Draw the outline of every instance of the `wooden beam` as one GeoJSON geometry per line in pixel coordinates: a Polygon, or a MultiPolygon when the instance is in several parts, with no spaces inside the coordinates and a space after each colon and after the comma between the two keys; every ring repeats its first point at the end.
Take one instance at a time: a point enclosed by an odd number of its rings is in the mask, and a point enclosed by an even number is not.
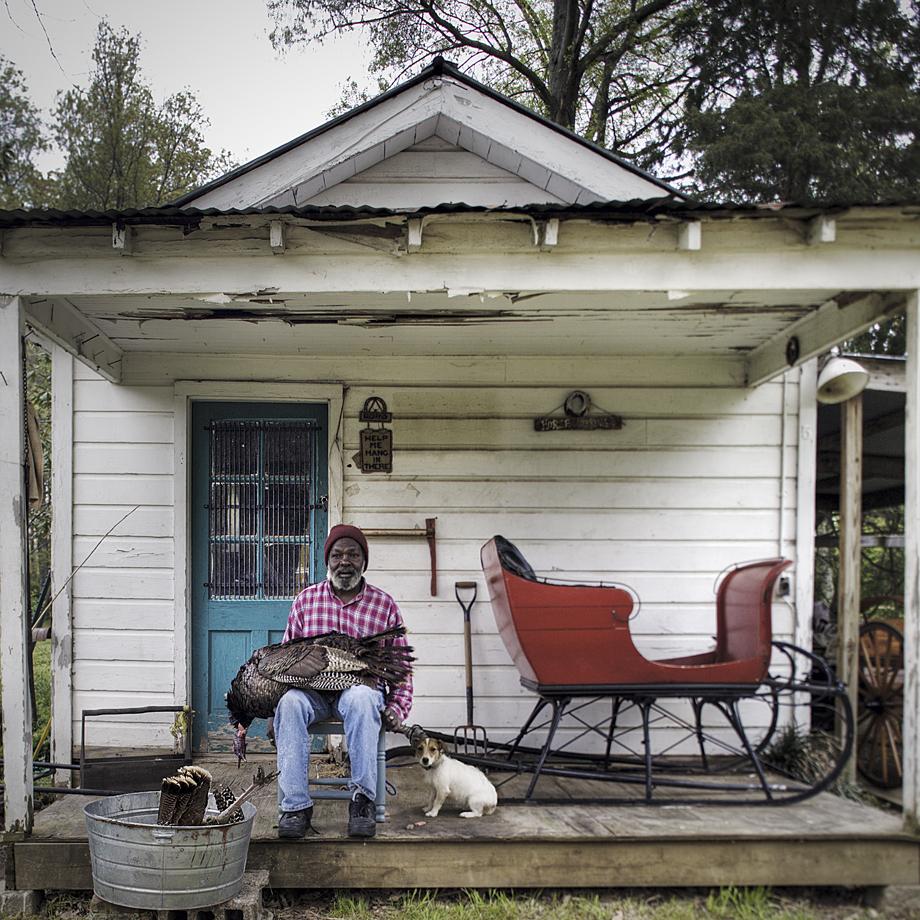
{"type": "Polygon", "coordinates": [[[131,228],[123,223],[117,222],[112,223],[112,248],[121,255],[128,255],[132,254],[133,248],[133,236],[131,228]]]}
{"type": "MultiPolygon", "coordinates": [[[[879,509],[896,507],[904,504],[904,490],[901,486],[865,493],[863,493],[863,512],[879,509]]],[[[823,511],[837,511],[839,504],[837,495],[823,493],[819,483],[816,505],[817,509],[823,511]]]]}
{"type": "Polygon", "coordinates": [[[812,246],[836,242],[836,220],[826,215],[819,215],[809,221],[807,225],[807,232],[806,236],[808,244],[812,246]]]}
{"type": "Polygon", "coordinates": [[[419,252],[422,246],[424,218],[409,218],[407,222],[407,252],[419,252]]]}
{"type": "Polygon", "coordinates": [[[849,299],[842,297],[827,302],[818,309],[752,351],[746,361],[746,378],[748,386],[755,386],[775,376],[788,367],[787,346],[791,336],[798,338],[798,355],[795,363],[800,364],[827,351],[831,346],[867,328],[873,323],[903,310],[905,295],[895,294],[872,293],[849,299]]]}
{"type": "Polygon", "coordinates": [[[701,249],[701,241],[702,223],[699,221],[683,221],[678,226],[678,249],[685,251],[697,251],[701,249]]]}
{"type": "Polygon", "coordinates": [[[270,248],[273,254],[279,255],[284,253],[285,249],[285,224],[280,220],[274,220],[270,222],[270,248]]]}
{"type": "Polygon", "coordinates": [[[49,338],[112,382],[120,382],[123,351],[117,346],[65,298],[39,299],[24,306],[24,314],[27,322],[49,338]]]}
{"type": "MultiPolygon", "coordinates": [[[[72,637],[71,579],[73,564],[73,356],[59,345],[52,345],[52,443],[54,447],[52,470],[51,502],[53,510],[51,559],[53,592],[57,594],[52,607],[52,705],[51,762],[70,764],[73,756],[72,637]]],[[[73,777],[72,770],[59,770],[55,778],[57,785],[69,785],[73,777]]]]}
{"type": "MultiPolygon", "coordinates": [[[[811,613],[814,601],[814,558],[816,458],[815,445],[817,430],[817,405],[815,397],[817,372],[817,361],[809,361],[800,370],[798,393],[798,422],[796,487],[796,518],[794,560],[794,600],[797,613],[794,623],[794,645],[810,651],[813,643],[811,613]]],[[[799,716],[808,725],[806,707],[800,707],[799,716]]],[[[780,488],[785,489],[787,484],[781,481],[780,488]]]]}
{"type": "MultiPolygon", "coordinates": [[[[858,700],[858,637],[860,622],[861,541],[862,520],[861,509],[862,463],[862,398],[861,394],[842,403],[840,495],[840,535],[837,624],[838,644],[837,677],[846,685],[847,693],[855,718],[858,700]]],[[[851,757],[845,768],[845,774],[851,781],[855,781],[855,757],[851,757]]]]}
{"type": "MultiPolygon", "coordinates": [[[[863,548],[870,547],[901,548],[905,547],[905,538],[903,534],[862,534],[860,543],[863,548]]],[[[838,547],[838,541],[834,534],[822,534],[814,538],[816,547],[833,548],[838,547]]]]}
{"type": "MultiPolygon", "coordinates": [[[[897,481],[901,479],[904,469],[903,459],[889,456],[867,454],[863,451],[861,463],[864,479],[885,479],[897,481]]],[[[827,451],[819,451],[818,456],[818,468],[819,474],[822,479],[832,475],[838,475],[844,467],[843,460],[837,452],[827,451]]]]}
{"type": "Polygon", "coordinates": [[[920,411],[920,291],[915,291],[907,300],[906,368],[905,509],[905,556],[903,742],[903,811],[906,828],[913,833],[920,831],[920,758],[918,754],[920,727],[920,421],[917,416],[920,411]]]}
{"type": "MultiPolygon", "coordinates": [[[[865,421],[863,431],[865,437],[873,434],[877,434],[903,426],[904,422],[904,410],[900,409],[865,421]]],[[[818,444],[819,450],[835,447],[838,441],[838,435],[835,431],[820,437],[818,444]]]]}
{"type": "Polygon", "coordinates": [[[870,378],[866,389],[873,390],[882,390],[902,393],[906,391],[905,378],[905,359],[898,357],[888,357],[859,355],[854,358],[869,372],[870,378]]]}
{"type": "Polygon", "coordinates": [[[33,814],[32,741],[32,714],[28,690],[29,612],[25,559],[27,530],[27,496],[25,484],[24,386],[23,382],[22,305],[19,297],[0,297],[0,417],[4,422],[4,435],[0,440],[0,517],[0,678],[2,689],[5,831],[9,834],[26,834],[31,830],[33,814]]]}
{"type": "Polygon", "coordinates": [[[553,218],[546,220],[533,220],[534,246],[545,252],[550,251],[558,244],[558,239],[560,222],[558,218],[553,218]]]}
{"type": "MultiPolygon", "coordinates": [[[[709,245],[690,259],[675,259],[673,250],[651,251],[641,248],[615,248],[618,227],[610,228],[610,249],[587,251],[579,250],[581,231],[577,221],[566,222],[566,252],[504,252],[477,248],[475,226],[467,219],[465,225],[473,227],[463,248],[434,254],[424,260],[394,261],[391,252],[375,252],[363,247],[353,255],[315,251],[292,253],[290,244],[284,260],[229,253],[209,255],[208,245],[186,237],[181,254],[175,251],[131,259],[116,259],[96,252],[85,237],[87,257],[5,260],[0,267],[0,291],[25,292],[32,298],[177,292],[192,295],[261,290],[331,292],[401,290],[429,291],[468,287],[474,269],[477,286],[485,290],[570,291],[710,291],[725,298],[733,290],[789,291],[822,290],[832,297],[836,291],[902,291],[920,286],[920,261],[913,250],[853,250],[841,246],[743,250],[734,247],[709,245]]],[[[832,300],[817,326],[805,326],[801,360],[901,309],[904,293],[889,297],[860,294],[858,302],[838,303],[832,300]],[[821,332],[827,332],[825,341],[811,342],[821,332]]],[[[774,346],[780,371],[785,364],[786,335],[781,335],[774,346]]]]}

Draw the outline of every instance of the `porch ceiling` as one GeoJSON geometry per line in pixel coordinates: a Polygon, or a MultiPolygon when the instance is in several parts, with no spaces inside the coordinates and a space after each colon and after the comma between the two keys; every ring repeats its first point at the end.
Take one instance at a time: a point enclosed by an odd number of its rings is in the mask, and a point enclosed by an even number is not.
{"type": "Polygon", "coordinates": [[[247,294],[70,296],[65,300],[121,352],[258,354],[483,355],[548,355],[552,354],[728,356],[743,357],[830,301],[843,297],[839,291],[820,290],[778,291],[529,291],[459,292],[321,293],[258,291],[247,294]]]}

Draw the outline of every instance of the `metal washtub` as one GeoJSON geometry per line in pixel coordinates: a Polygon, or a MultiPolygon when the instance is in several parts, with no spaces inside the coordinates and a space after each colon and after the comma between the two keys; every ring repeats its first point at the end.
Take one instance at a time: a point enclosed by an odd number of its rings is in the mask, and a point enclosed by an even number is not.
{"type": "MultiPolygon", "coordinates": [[[[241,890],[256,807],[247,801],[241,806],[245,820],[239,823],[194,827],[169,827],[156,825],[159,792],[140,792],[113,796],[91,803],[84,808],[90,850],[94,891],[102,899],[118,906],[151,910],[185,910],[215,905],[235,896],[241,890]]],[[[209,800],[208,815],[218,814],[213,795],[209,800]]]]}

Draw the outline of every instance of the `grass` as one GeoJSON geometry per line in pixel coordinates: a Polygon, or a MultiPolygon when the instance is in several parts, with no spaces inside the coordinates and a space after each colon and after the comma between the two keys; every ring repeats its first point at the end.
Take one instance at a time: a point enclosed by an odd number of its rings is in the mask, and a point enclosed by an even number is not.
{"type": "MultiPolygon", "coordinates": [[[[825,892],[815,898],[797,890],[793,895],[784,895],[767,888],[728,887],[709,891],[701,890],[576,893],[556,891],[532,892],[478,891],[385,893],[323,895],[316,892],[275,892],[270,905],[276,920],[864,920],[878,915],[861,906],[859,893],[845,892],[830,896],[825,892]]],[[[617,870],[611,866],[612,879],[617,870]]]]}
{"type": "Polygon", "coordinates": [[[33,652],[33,670],[35,686],[36,714],[35,722],[36,726],[36,738],[50,717],[51,707],[51,640],[36,643],[33,652]]]}

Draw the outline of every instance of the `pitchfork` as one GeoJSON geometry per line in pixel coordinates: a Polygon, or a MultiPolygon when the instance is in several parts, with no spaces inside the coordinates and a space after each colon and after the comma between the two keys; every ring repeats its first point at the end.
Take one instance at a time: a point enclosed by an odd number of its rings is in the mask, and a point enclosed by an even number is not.
{"type": "Polygon", "coordinates": [[[467,717],[467,723],[454,729],[453,749],[455,753],[466,753],[474,755],[485,755],[488,749],[487,733],[484,727],[473,723],[473,691],[472,668],[471,629],[470,613],[477,596],[477,582],[455,582],[455,596],[463,611],[464,619],[464,641],[467,717]],[[464,596],[469,597],[465,603],[464,596]]]}

